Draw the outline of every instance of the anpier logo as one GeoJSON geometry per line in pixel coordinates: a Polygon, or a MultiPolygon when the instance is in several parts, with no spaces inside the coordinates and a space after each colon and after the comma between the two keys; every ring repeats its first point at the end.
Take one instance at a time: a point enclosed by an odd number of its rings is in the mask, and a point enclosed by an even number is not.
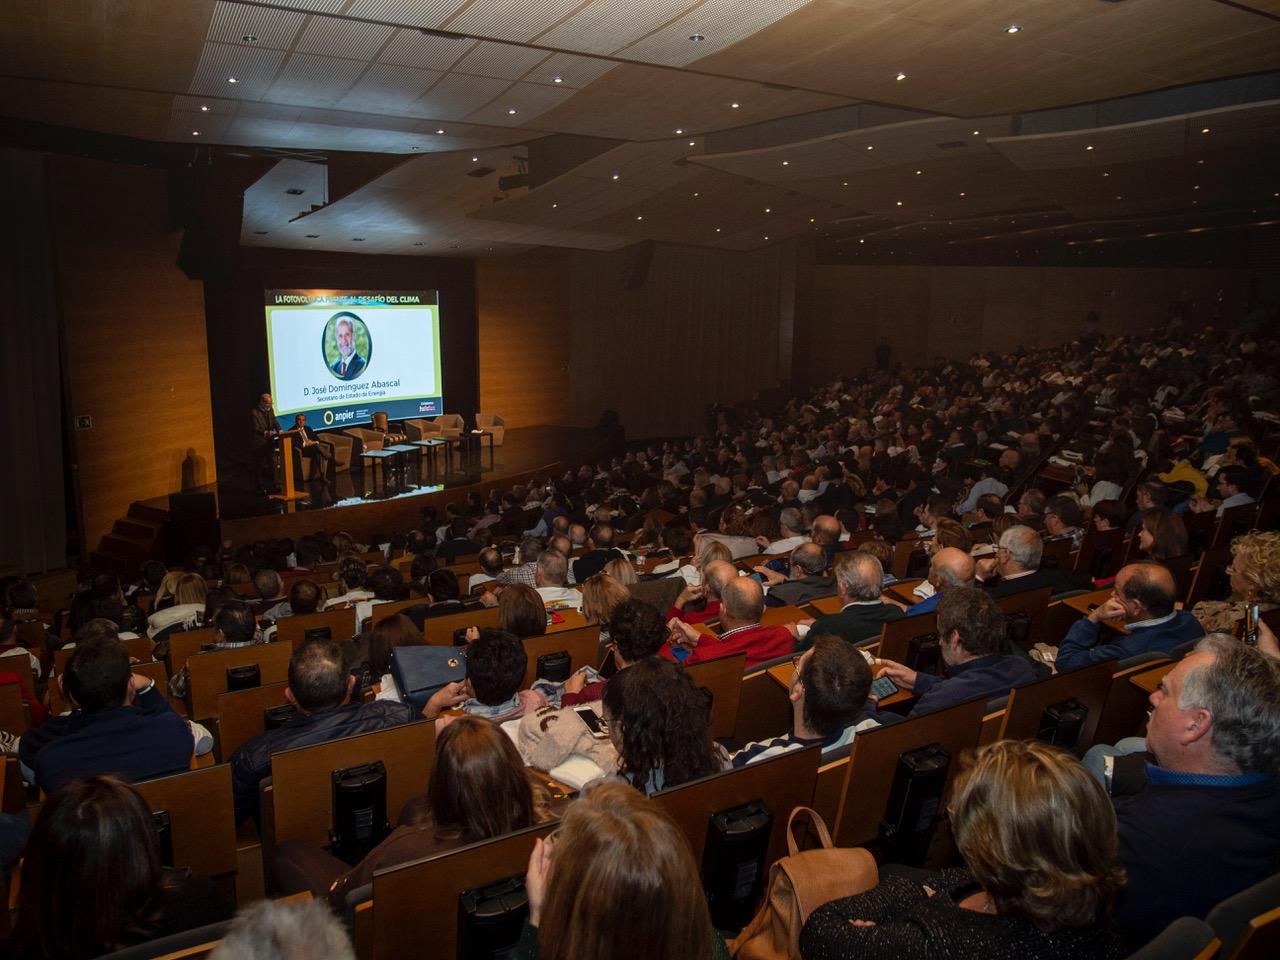
{"type": "Polygon", "coordinates": [[[335,413],[331,410],[324,410],[322,417],[323,421],[326,426],[332,426],[335,422],[340,423],[344,423],[355,419],[355,412],[348,410],[335,413]]]}
{"type": "Polygon", "coordinates": [[[325,410],[322,419],[326,426],[331,426],[334,421],[334,416],[332,410],[325,410]]]}

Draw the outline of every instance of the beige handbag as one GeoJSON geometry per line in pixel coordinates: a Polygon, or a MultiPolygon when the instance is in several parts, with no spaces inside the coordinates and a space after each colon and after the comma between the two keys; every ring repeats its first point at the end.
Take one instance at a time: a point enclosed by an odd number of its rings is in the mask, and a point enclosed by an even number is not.
{"type": "Polygon", "coordinates": [[[877,864],[871,854],[863,848],[845,849],[835,848],[826,824],[817,812],[808,807],[798,806],[792,811],[787,824],[788,855],[772,865],[765,899],[757,913],[738,937],[728,943],[731,955],[742,960],[800,960],[799,937],[804,924],[814,910],[827,902],[861,893],[876,886],[878,882],[877,864]],[[821,844],[820,848],[800,851],[793,831],[799,815],[807,816],[821,844]]]}

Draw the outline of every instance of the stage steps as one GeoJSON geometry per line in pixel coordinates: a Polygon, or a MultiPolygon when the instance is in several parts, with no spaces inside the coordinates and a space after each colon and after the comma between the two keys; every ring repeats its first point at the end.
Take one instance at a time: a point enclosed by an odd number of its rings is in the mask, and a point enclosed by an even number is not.
{"type": "Polygon", "coordinates": [[[141,563],[150,559],[163,559],[165,550],[165,528],[169,517],[166,510],[137,501],[131,503],[126,516],[114,522],[112,530],[101,538],[98,548],[90,553],[91,564],[98,569],[111,571],[126,579],[137,577],[141,563]]]}

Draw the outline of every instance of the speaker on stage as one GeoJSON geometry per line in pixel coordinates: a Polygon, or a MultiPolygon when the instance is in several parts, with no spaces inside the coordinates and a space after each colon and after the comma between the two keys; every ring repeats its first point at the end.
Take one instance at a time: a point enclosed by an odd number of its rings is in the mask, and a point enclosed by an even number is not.
{"type": "Polygon", "coordinates": [[[167,563],[171,565],[185,563],[189,558],[194,548],[203,546],[217,551],[221,538],[214,493],[176,493],[169,496],[169,517],[167,535],[167,563]]]}

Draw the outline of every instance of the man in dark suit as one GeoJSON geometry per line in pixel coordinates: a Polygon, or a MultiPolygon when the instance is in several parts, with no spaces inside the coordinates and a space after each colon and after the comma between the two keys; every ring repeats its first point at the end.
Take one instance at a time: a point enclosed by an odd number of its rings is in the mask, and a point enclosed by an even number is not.
{"type": "Polygon", "coordinates": [[[331,446],[320,441],[314,430],[307,427],[305,414],[298,414],[289,433],[293,435],[293,451],[296,459],[297,475],[301,481],[300,459],[305,457],[311,461],[313,479],[327,480],[328,465],[332,458],[333,452],[331,446]]]}
{"type": "Polygon", "coordinates": [[[354,346],[354,328],[350,319],[344,317],[336,324],[335,333],[340,355],[338,360],[334,363],[331,369],[343,380],[350,380],[356,378],[364,369],[367,361],[359,355],[354,346]]]}
{"type": "Polygon", "coordinates": [[[1091,584],[1087,576],[1060,569],[1041,569],[1040,564],[1043,548],[1043,541],[1039,533],[1027,526],[1019,525],[1008,529],[1001,536],[995,557],[978,563],[978,573],[982,585],[994,599],[1049,586],[1054,594],[1086,588],[1091,584]]]}
{"type": "Polygon", "coordinates": [[[797,644],[797,650],[808,649],[808,638],[826,634],[835,634],[855,645],[879,638],[884,624],[904,617],[900,607],[880,599],[883,588],[883,569],[879,560],[871,553],[855,551],[841,554],[835,564],[835,576],[839,599],[842,605],[841,612],[819,618],[813,622],[807,635],[797,644]]]}
{"type": "Polygon", "coordinates": [[[600,572],[610,560],[626,556],[622,552],[613,546],[614,532],[611,525],[600,523],[592,526],[587,543],[587,551],[573,561],[572,568],[575,583],[583,583],[596,573],[600,572]]]}
{"type": "Polygon", "coordinates": [[[256,482],[259,488],[265,491],[272,489],[275,484],[272,457],[275,439],[278,435],[278,425],[273,412],[272,395],[265,393],[260,396],[259,404],[251,410],[252,432],[251,444],[256,482]]]}

